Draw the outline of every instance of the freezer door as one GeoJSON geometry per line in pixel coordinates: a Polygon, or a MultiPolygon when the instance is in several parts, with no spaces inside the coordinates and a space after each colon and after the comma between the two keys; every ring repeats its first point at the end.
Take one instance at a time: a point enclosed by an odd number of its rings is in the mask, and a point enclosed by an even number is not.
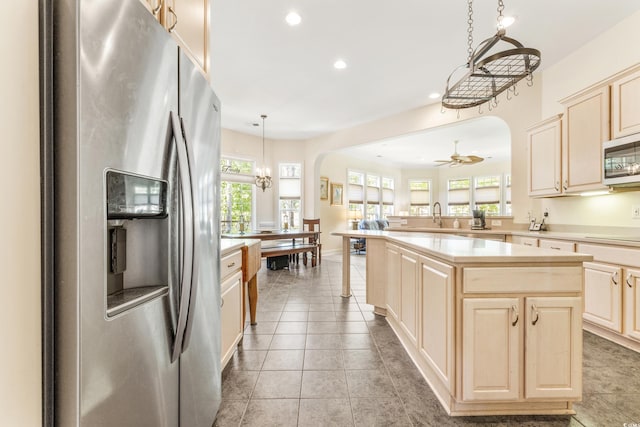
{"type": "Polygon", "coordinates": [[[168,219],[134,219],[113,226],[126,228],[126,267],[121,282],[110,282],[109,241],[105,184],[107,171],[116,170],[154,179],[162,179],[170,145],[170,112],[178,109],[177,46],[139,0],[110,1],[96,0],[55,0],[54,50],[55,130],[55,256],[56,262],[55,285],[55,370],[55,424],[62,426],[177,426],[179,422],[179,364],[169,362],[173,333],[171,300],[166,289],[173,281],[167,267],[169,256],[168,219]],[[109,315],[107,303],[108,295],[138,287],[144,292],[144,285],[165,289],[143,303],[109,315]]]}
{"type": "Polygon", "coordinates": [[[207,81],[182,51],[179,56],[179,98],[181,123],[185,140],[189,149],[197,227],[196,244],[194,250],[196,257],[194,277],[188,319],[183,341],[183,351],[180,361],[180,422],[182,426],[209,427],[213,424],[221,399],[220,302],[219,265],[219,193],[220,133],[220,103],[207,81]]]}

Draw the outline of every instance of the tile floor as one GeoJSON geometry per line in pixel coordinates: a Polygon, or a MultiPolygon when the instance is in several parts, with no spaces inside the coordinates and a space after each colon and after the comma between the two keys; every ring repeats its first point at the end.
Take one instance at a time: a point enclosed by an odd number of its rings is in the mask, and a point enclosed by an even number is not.
{"type": "Polygon", "coordinates": [[[373,307],[365,304],[365,281],[364,256],[352,256],[352,288],[354,296],[348,299],[341,298],[341,257],[335,255],[323,257],[322,264],[316,268],[292,266],[291,270],[272,271],[262,268],[259,275],[258,325],[246,327],[243,343],[223,372],[222,401],[215,426],[467,426],[626,426],[640,423],[640,355],[588,333],[584,335],[583,401],[575,406],[577,414],[573,416],[530,416],[448,417],[384,319],[372,313],[373,307]]]}

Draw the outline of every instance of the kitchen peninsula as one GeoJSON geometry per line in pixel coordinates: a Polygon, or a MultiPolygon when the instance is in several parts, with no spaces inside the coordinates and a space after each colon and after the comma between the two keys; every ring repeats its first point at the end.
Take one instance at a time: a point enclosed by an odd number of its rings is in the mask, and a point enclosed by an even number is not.
{"type": "Polygon", "coordinates": [[[375,314],[384,315],[448,413],[453,416],[511,414],[573,414],[572,403],[582,399],[582,348],[583,262],[593,260],[591,255],[550,250],[487,240],[432,233],[350,230],[332,233],[343,237],[343,297],[350,297],[350,238],[367,238],[366,269],[367,303],[375,306],[375,314]]]}

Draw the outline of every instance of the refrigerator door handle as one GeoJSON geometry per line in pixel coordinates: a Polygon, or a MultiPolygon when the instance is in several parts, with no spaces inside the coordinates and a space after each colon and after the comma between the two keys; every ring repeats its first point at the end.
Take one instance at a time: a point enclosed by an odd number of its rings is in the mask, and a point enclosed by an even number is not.
{"type": "MultiPolygon", "coordinates": [[[[189,299],[187,318],[187,322],[185,327],[184,336],[182,343],[182,352],[186,351],[189,345],[193,323],[194,316],[193,312],[196,306],[199,258],[199,251],[195,249],[195,244],[197,237],[197,221],[195,207],[192,211],[192,243],[194,248],[193,253],[191,288],[189,299]]],[[[195,169],[195,166],[191,163],[194,158],[189,139],[187,136],[187,129],[184,123],[184,119],[180,116],[180,123],[182,131],[182,135],[186,150],[187,150],[190,168],[190,172],[195,169]]],[[[189,172],[190,182],[190,187],[193,191],[194,186],[193,179],[193,175],[189,172]]],[[[191,200],[195,200],[194,196],[191,200]]]]}
{"type": "Polygon", "coordinates": [[[192,288],[194,256],[194,209],[190,167],[187,148],[181,129],[177,114],[171,112],[171,121],[173,136],[175,142],[179,169],[179,180],[182,197],[182,212],[185,241],[182,257],[183,264],[181,273],[178,318],[171,353],[171,363],[175,362],[182,352],[184,336],[187,323],[192,288]]]}

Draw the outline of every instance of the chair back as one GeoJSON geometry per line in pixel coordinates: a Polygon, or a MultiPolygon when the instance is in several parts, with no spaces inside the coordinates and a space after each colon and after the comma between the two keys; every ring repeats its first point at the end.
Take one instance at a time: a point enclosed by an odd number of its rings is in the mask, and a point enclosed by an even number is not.
{"type": "MultiPolygon", "coordinates": [[[[317,219],[304,219],[302,220],[303,226],[303,230],[306,231],[313,231],[320,232],[320,220],[319,218],[317,219]]],[[[309,243],[319,243],[320,237],[319,233],[317,238],[309,238],[309,243]]]]}

